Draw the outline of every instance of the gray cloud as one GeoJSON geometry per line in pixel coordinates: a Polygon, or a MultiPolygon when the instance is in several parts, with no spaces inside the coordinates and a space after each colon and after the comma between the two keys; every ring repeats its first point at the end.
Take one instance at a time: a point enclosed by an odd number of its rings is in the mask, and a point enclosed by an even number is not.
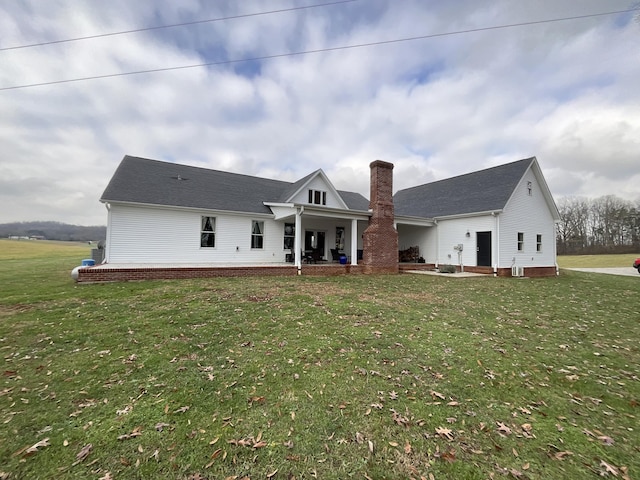
{"type": "MultiPolygon", "coordinates": [[[[107,216],[98,198],[123,155],[129,154],[293,181],[321,167],[340,189],[356,190],[368,196],[368,163],[379,158],[395,163],[395,188],[403,188],[536,154],[555,196],[615,194],[635,201],[640,177],[638,157],[640,132],[640,65],[634,52],[640,38],[640,27],[629,14],[479,32],[393,44],[259,61],[14,90],[0,91],[0,202],[0,222],[42,219],[104,225],[107,216]]],[[[624,1],[570,0],[527,2],[497,1],[488,6],[465,0],[457,2],[371,0],[363,2],[27,49],[0,51],[0,87],[6,86],[251,57],[377,41],[629,8],[624,1]]],[[[0,47],[170,23],[275,9],[273,2],[131,2],[41,1],[0,4],[0,47]]],[[[296,5],[285,1],[278,8],[296,5]]]]}

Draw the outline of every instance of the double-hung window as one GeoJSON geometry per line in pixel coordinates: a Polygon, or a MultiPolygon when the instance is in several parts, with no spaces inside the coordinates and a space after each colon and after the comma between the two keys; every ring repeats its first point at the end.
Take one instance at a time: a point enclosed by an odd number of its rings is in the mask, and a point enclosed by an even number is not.
{"type": "Polygon", "coordinates": [[[295,234],[295,224],[291,223],[285,223],[284,228],[284,241],[283,248],[286,250],[290,250],[294,248],[295,234]]]}
{"type": "Polygon", "coordinates": [[[215,248],[215,225],[216,227],[215,217],[205,216],[201,216],[201,247],[211,248],[215,248]]]}
{"type": "Polygon", "coordinates": [[[251,243],[251,249],[262,249],[264,245],[264,221],[260,221],[252,220],[251,243]]]}
{"type": "Polygon", "coordinates": [[[524,250],[524,233],[522,232],[518,232],[517,237],[517,249],[519,252],[523,252],[524,250]]]}
{"type": "Polygon", "coordinates": [[[541,234],[537,234],[536,237],[536,251],[538,252],[542,252],[542,236],[541,234]]]}

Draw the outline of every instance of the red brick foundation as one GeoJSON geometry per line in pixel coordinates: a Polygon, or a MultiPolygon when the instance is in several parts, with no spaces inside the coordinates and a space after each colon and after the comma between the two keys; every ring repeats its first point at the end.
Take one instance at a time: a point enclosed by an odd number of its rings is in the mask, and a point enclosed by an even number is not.
{"type": "MultiPolygon", "coordinates": [[[[257,266],[219,267],[160,267],[138,268],[110,268],[103,266],[82,268],[78,270],[78,283],[94,283],[128,281],[188,279],[199,278],[276,276],[295,276],[299,274],[297,268],[290,265],[261,267],[257,266]]],[[[299,275],[312,276],[333,276],[364,273],[362,266],[329,264],[321,265],[303,265],[299,275]]]]}
{"type": "MultiPolygon", "coordinates": [[[[548,277],[557,276],[556,267],[553,266],[549,267],[524,267],[524,277],[532,278],[535,277],[548,277]]],[[[425,264],[403,263],[399,265],[400,272],[404,272],[412,270],[435,270],[435,264],[425,264]]],[[[493,267],[475,266],[464,266],[464,272],[477,273],[489,275],[494,275],[493,267]]],[[[504,277],[512,277],[512,273],[511,268],[498,268],[495,276],[504,277]]],[[[456,266],[456,271],[460,272],[460,268],[456,266]]]]}

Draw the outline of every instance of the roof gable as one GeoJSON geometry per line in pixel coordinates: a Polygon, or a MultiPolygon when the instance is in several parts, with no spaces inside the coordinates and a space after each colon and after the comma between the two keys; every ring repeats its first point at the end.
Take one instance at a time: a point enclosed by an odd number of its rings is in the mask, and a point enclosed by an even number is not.
{"type": "MultiPolygon", "coordinates": [[[[206,209],[237,212],[269,214],[272,212],[264,202],[279,203],[285,197],[298,190],[297,185],[315,176],[316,172],[295,183],[257,177],[130,156],[126,155],[122,160],[106,188],[100,200],[104,202],[119,202],[206,209]]],[[[346,208],[359,210],[362,204],[368,205],[368,201],[359,194],[349,193],[349,201],[341,200],[346,208]]]]}
{"type": "Polygon", "coordinates": [[[322,169],[319,169],[300,180],[294,183],[287,193],[288,197],[283,200],[287,203],[307,203],[308,189],[321,190],[328,192],[327,206],[331,206],[335,208],[349,208],[339,192],[335,188],[322,169]]]}
{"type": "Polygon", "coordinates": [[[394,196],[395,211],[397,215],[431,218],[470,214],[480,212],[503,210],[515,189],[527,170],[537,160],[533,157],[526,159],[414,187],[398,191],[394,196]]]}

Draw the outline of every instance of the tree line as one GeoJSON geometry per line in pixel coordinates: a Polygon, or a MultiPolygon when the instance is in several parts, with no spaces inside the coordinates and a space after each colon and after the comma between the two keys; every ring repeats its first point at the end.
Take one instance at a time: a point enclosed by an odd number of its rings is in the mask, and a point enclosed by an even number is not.
{"type": "Polygon", "coordinates": [[[19,222],[0,224],[0,238],[17,237],[22,237],[39,238],[51,240],[72,241],[98,241],[106,239],[106,226],[82,226],[50,221],[35,221],[33,222],[19,222]]]}
{"type": "Polygon", "coordinates": [[[635,203],[617,197],[613,195],[608,195],[593,199],[578,197],[569,197],[560,199],[557,204],[560,215],[560,221],[557,230],[557,254],[640,253],[640,200],[635,203]]]}

